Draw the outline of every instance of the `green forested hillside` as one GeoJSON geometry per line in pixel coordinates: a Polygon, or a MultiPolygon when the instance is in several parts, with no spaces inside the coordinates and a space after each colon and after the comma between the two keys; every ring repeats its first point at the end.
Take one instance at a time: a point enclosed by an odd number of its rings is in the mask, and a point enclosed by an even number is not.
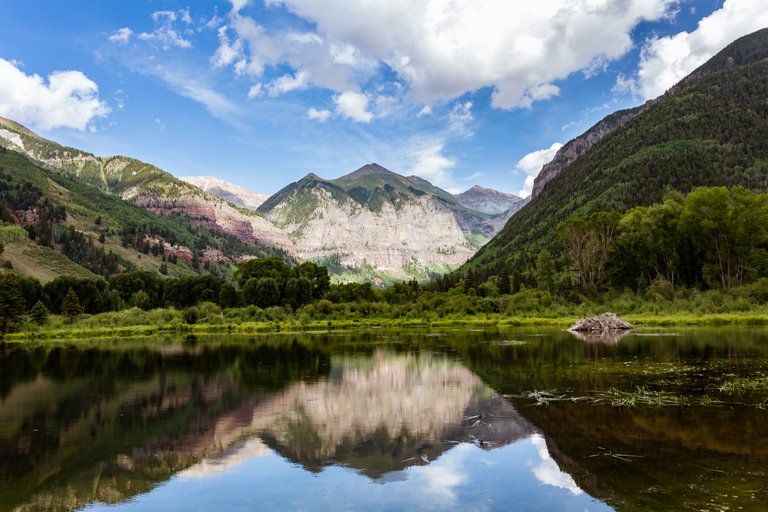
{"type": "Polygon", "coordinates": [[[756,191],[768,191],[768,63],[762,58],[768,54],[768,29],[741,39],[727,48],[697,71],[699,78],[686,80],[635,119],[604,138],[548,183],[537,197],[508,223],[506,227],[451,279],[456,281],[470,268],[482,279],[511,272],[515,269],[532,267],[535,256],[544,248],[556,248],[556,228],[567,219],[600,211],[625,211],[635,206],[660,202],[667,191],[674,190],[686,193],[699,186],[743,186],[756,191]]]}
{"type": "Polygon", "coordinates": [[[0,242],[5,247],[1,257],[6,268],[46,281],[61,275],[87,276],[95,274],[107,276],[126,270],[142,269],[174,275],[180,275],[203,271],[228,272],[229,263],[206,258],[206,251],[217,250],[232,257],[239,255],[270,255],[270,251],[243,242],[229,235],[214,232],[194,224],[189,218],[179,215],[162,216],[156,215],[133,203],[74,180],[65,175],[47,171],[23,155],[0,147],[0,242]]]}

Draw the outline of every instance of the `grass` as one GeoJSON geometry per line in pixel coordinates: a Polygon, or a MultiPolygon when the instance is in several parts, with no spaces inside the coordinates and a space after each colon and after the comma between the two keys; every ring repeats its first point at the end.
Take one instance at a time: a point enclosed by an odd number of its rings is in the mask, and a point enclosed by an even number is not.
{"type": "Polygon", "coordinates": [[[28,240],[6,243],[2,258],[12,263],[14,271],[23,275],[33,277],[43,282],[48,282],[61,275],[67,275],[84,278],[92,278],[97,277],[92,272],[70,260],[64,255],[50,248],[38,245],[28,240]]]}
{"type": "MultiPolygon", "coordinates": [[[[221,333],[244,334],[295,331],[359,330],[375,328],[400,328],[417,327],[434,328],[539,327],[566,328],[579,319],[574,316],[556,316],[456,315],[438,319],[414,317],[406,318],[375,317],[342,319],[314,318],[288,313],[261,314],[257,317],[247,317],[242,309],[228,310],[223,311],[214,304],[206,303],[198,307],[200,320],[194,324],[185,324],[181,311],[166,308],[144,311],[136,308],[93,315],[85,315],[73,323],[68,323],[60,316],[52,315],[44,327],[24,323],[19,332],[6,334],[5,341],[21,341],[37,339],[72,339],[111,336],[139,336],[180,333],[208,334],[221,333]]],[[[668,315],[655,317],[649,315],[625,317],[637,325],[645,327],[676,326],[768,325],[768,313],[746,314],[668,315]]],[[[768,387],[768,377],[760,384],[768,387]]]]}

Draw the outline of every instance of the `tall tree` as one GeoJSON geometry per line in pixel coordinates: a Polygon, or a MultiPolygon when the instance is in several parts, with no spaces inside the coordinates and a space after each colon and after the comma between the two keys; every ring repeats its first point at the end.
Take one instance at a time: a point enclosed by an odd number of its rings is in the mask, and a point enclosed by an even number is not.
{"type": "Polygon", "coordinates": [[[681,218],[681,228],[705,257],[703,268],[704,275],[712,275],[722,288],[729,288],[743,284],[751,278],[757,268],[766,264],[766,255],[765,246],[768,239],[768,196],[756,194],[742,187],[735,187],[729,190],[725,187],[698,188],[687,196],[681,218]]]}
{"type": "Polygon", "coordinates": [[[555,278],[556,268],[550,252],[546,249],[542,249],[537,257],[536,276],[537,287],[541,290],[549,292],[553,292],[555,287],[555,278]]]}
{"type": "Polygon", "coordinates": [[[558,228],[558,238],[566,249],[577,270],[580,284],[585,289],[599,290],[605,288],[606,282],[606,266],[609,254],[621,215],[616,212],[598,212],[586,217],[575,217],[561,224],[558,228]]]}
{"type": "Polygon", "coordinates": [[[3,272],[0,276],[0,335],[10,331],[14,324],[18,322],[25,310],[24,303],[24,299],[17,285],[16,277],[12,274],[3,272]]]}
{"type": "Polygon", "coordinates": [[[61,314],[70,322],[74,320],[79,316],[83,314],[83,308],[80,303],[80,300],[74,289],[70,287],[62,300],[61,310],[61,314]]]}

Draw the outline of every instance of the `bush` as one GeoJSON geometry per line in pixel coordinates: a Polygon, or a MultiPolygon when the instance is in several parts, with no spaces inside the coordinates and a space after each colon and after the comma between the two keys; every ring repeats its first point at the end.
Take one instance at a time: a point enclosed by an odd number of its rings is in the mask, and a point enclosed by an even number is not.
{"type": "Polygon", "coordinates": [[[194,306],[183,309],[182,316],[184,323],[189,324],[195,324],[200,316],[198,309],[194,306]]]}

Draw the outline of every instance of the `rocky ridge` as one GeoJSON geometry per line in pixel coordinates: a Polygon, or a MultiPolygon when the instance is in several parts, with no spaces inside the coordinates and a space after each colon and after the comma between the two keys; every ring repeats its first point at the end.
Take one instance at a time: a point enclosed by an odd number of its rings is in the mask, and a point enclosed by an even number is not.
{"type": "Polygon", "coordinates": [[[186,182],[239,207],[256,211],[261,204],[268,199],[269,195],[253,192],[245,188],[215,177],[209,176],[189,176],[178,178],[186,182]]]}

